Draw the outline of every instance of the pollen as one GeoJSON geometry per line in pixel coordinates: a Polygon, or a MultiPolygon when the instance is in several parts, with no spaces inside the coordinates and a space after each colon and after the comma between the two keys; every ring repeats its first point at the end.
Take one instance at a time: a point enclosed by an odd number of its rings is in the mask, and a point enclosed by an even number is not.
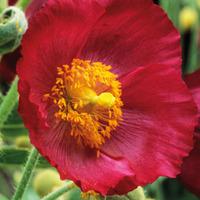
{"type": "Polygon", "coordinates": [[[82,192],[81,194],[81,198],[84,200],[92,199],[93,200],[98,200],[100,196],[99,194],[92,190],[91,190],[87,192],[82,192]]]}
{"type": "Polygon", "coordinates": [[[77,144],[87,146],[96,149],[98,156],[100,147],[105,143],[105,141],[111,137],[112,133],[117,127],[122,119],[122,108],[123,104],[121,100],[121,84],[117,79],[117,75],[111,72],[112,67],[99,62],[92,62],[88,60],[73,59],[71,65],[64,65],[57,68],[57,77],[54,84],[51,89],[51,91],[43,96],[43,101],[50,101],[57,106],[54,115],[57,120],[61,120],[68,124],[69,130],[68,134],[76,139],[77,144]]]}

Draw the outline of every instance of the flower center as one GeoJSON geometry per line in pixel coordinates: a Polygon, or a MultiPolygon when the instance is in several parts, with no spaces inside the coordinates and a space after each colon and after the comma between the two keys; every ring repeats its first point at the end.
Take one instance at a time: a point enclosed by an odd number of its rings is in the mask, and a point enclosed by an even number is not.
{"type": "Polygon", "coordinates": [[[100,62],[94,62],[78,59],[73,59],[71,65],[65,65],[57,68],[57,72],[58,76],[54,85],[52,88],[50,93],[44,95],[44,100],[50,99],[56,105],[57,109],[54,115],[57,119],[65,121],[70,128],[70,135],[76,138],[78,144],[88,146],[91,148],[99,149],[101,145],[105,143],[106,138],[110,138],[112,131],[116,129],[122,116],[121,108],[123,104],[120,98],[121,96],[121,84],[117,79],[117,75],[110,72],[111,66],[107,66],[100,62]]]}

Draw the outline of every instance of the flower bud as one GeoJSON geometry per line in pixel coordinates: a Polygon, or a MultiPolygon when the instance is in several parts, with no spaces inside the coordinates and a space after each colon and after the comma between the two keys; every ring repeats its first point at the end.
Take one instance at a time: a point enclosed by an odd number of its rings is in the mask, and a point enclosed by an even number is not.
{"type": "Polygon", "coordinates": [[[156,200],[152,198],[151,198],[147,198],[144,200],[156,200]]]}
{"type": "Polygon", "coordinates": [[[19,46],[23,35],[27,29],[28,25],[25,15],[23,12],[23,11],[16,7],[15,7],[12,6],[7,8],[1,13],[0,18],[0,54],[2,55],[13,51],[19,46]]]}
{"type": "Polygon", "coordinates": [[[118,196],[120,195],[109,196],[105,199],[110,200],[146,200],[143,188],[142,187],[138,187],[138,188],[130,192],[126,195],[124,195],[118,196]]]}
{"type": "Polygon", "coordinates": [[[20,148],[30,148],[31,146],[29,139],[27,136],[20,136],[18,137],[17,137],[15,141],[15,145],[20,148]]]}
{"type": "Polygon", "coordinates": [[[130,198],[128,199],[135,200],[145,200],[145,196],[144,191],[142,187],[137,187],[137,189],[133,190],[133,191],[128,193],[127,196],[130,198]]]}
{"type": "Polygon", "coordinates": [[[197,22],[198,18],[198,15],[196,10],[189,7],[186,7],[182,9],[179,16],[179,20],[181,28],[183,28],[183,30],[187,30],[192,28],[197,22]]]}
{"type": "Polygon", "coordinates": [[[42,197],[53,191],[55,188],[60,187],[63,183],[63,181],[61,181],[59,176],[58,173],[53,170],[49,169],[39,172],[36,176],[35,175],[33,182],[33,186],[36,192],[42,197]]]}

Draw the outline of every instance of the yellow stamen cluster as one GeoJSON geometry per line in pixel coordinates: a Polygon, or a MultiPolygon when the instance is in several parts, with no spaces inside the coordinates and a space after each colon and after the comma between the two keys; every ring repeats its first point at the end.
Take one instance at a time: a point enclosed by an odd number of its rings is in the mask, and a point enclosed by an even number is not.
{"type": "Polygon", "coordinates": [[[73,59],[71,65],[65,65],[57,68],[58,77],[57,78],[55,84],[52,88],[50,93],[44,95],[44,100],[52,100],[57,106],[57,110],[55,113],[55,118],[66,121],[71,130],[70,135],[76,138],[78,144],[82,144],[98,150],[101,145],[105,143],[105,139],[111,137],[111,131],[115,130],[121,120],[122,114],[121,108],[123,104],[120,98],[121,96],[121,85],[119,81],[117,81],[117,75],[110,72],[111,66],[104,65],[100,62],[94,62],[78,59],[73,59]]]}
{"type": "Polygon", "coordinates": [[[92,190],[91,190],[87,192],[82,192],[81,194],[81,198],[85,200],[91,199],[94,200],[98,200],[100,196],[99,194],[92,190]]]}

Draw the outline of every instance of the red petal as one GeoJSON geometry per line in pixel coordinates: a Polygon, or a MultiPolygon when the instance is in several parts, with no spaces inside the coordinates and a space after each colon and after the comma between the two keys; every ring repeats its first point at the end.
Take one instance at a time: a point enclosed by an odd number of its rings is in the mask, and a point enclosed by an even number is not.
{"type": "Polygon", "coordinates": [[[29,18],[39,11],[42,7],[43,5],[44,7],[44,4],[48,1],[46,0],[32,0],[32,1],[26,10],[26,16],[29,18]]]}
{"type": "Polygon", "coordinates": [[[200,197],[200,173],[199,175],[200,169],[200,137],[196,138],[194,149],[191,151],[190,156],[185,159],[183,164],[182,167],[182,171],[180,177],[181,182],[192,192],[195,194],[200,197]]]}
{"type": "Polygon", "coordinates": [[[72,58],[76,57],[88,34],[93,24],[102,13],[104,10],[98,5],[92,1],[83,4],[78,0],[76,1],[49,1],[46,5],[44,9],[37,13],[35,17],[31,18],[29,28],[22,41],[22,52],[23,58],[19,65],[18,71],[20,78],[27,81],[31,85],[31,89],[35,89],[40,91],[44,94],[46,88],[51,88],[57,75],[57,67],[62,65],[71,63],[72,58]]]}
{"type": "Polygon", "coordinates": [[[134,185],[144,185],[153,181],[159,176],[175,177],[180,171],[180,167],[182,163],[182,159],[187,156],[192,147],[193,141],[192,143],[193,132],[196,121],[196,108],[191,96],[181,79],[179,73],[172,68],[162,65],[158,65],[154,65],[145,67],[133,72],[122,79],[122,86],[124,107],[123,122],[112,135],[111,140],[107,141],[104,147],[103,152],[110,156],[115,158],[119,157],[123,157],[128,160],[136,178],[134,185]]]}
{"type": "MultiPolygon", "coordinates": [[[[131,184],[126,186],[134,177],[133,173],[129,166],[128,162],[122,158],[113,159],[102,153],[98,159],[95,151],[90,149],[86,149],[77,145],[76,141],[68,134],[67,128],[65,123],[60,123],[56,121],[51,112],[51,108],[48,107],[49,111],[49,115],[47,120],[49,127],[45,128],[43,122],[47,119],[42,118],[42,114],[38,110],[37,106],[29,101],[30,87],[24,82],[20,80],[19,87],[20,97],[19,110],[27,127],[30,131],[30,137],[32,144],[38,148],[41,154],[48,159],[50,163],[57,168],[60,173],[62,179],[72,179],[75,183],[81,187],[83,191],[94,190],[99,192],[104,195],[116,193],[115,189],[118,184],[122,183],[127,187],[131,188],[134,186],[131,184]],[[29,120],[33,118],[33,115],[35,120],[29,120]]],[[[121,188],[121,189],[123,193],[123,188],[121,188]]]]}
{"type": "MultiPolygon", "coordinates": [[[[125,87],[124,100],[129,98],[134,100],[130,102],[126,100],[127,105],[126,109],[131,108],[134,112],[131,113],[131,123],[133,118],[135,123],[129,127],[136,130],[132,136],[130,130],[126,133],[130,133],[121,144],[120,140],[123,141],[120,132],[121,127],[106,146],[99,159],[92,150],[78,147],[73,139],[67,135],[67,128],[65,124],[60,124],[54,119],[53,112],[53,107],[45,105],[41,100],[43,95],[49,91],[55,81],[56,75],[56,67],[65,64],[70,64],[72,57],[77,57],[89,34],[94,24],[104,10],[92,1],[88,1],[81,4],[80,0],[74,1],[70,3],[65,1],[52,0],[31,21],[29,29],[23,40],[23,58],[19,64],[18,71],[20,78],[19,88],[20,96],[20,112],[24,120],[25,124],[30,130],[31,141],[39,150],[53,165],[57,167],[62,177],[72,179],[84,190],[95,190],[103,194],[125,193],[134,188],[139,184],[144,184],[152,181],[160,175],[175,176],[182,159],[188,152],[191,147],[192,139],[191,133],[194,125],[195,109],[191,98],[180,79],[177,72],[166,66],[155,65],[155,67],[142,68],[136,72],[129,75],[125,83],[124,87],[134,82],[133,91],[125,87]],[[119,147],[117,146],[111,152],[111,146],[120,143],[119,147]],[[126,149],[127,155],[124,150],[126,143],[130,149],[126,149]],[[129,142],[127,138],[131,138],[131,147],[129,142]],[[149,96],[149,103],[148,100],[145,95],[149,96]],[[110,155],[116,150],[116,154],[110,155]],[[132,76],[136,79],[132,81],[132,76]],[[156,88],[151,88],[152,84],[156,88]],[[141,164],[141,169],[137,166],[141,164]],[[157,83],[163,83],[158,86],[157,83]]],[[[161,43],[156,43],[155,37],[153,41],[160,47],[154,51],[150,48],[153,43],[145,48],[149,47],[151,51],[145,52],[143,40],[141,41],[142,53],[145,55],[142,61],[141,56],[136,58],[138,64],[134,61],[134,67],[141,64],[150,63],[157,61],[168,64],[175,64],[172,60],[178,60],[177,56],[173,57],[178,51],[172,51],[177,48],[173,44],[179,40],[176,31],[172,28],[172,35],[167,30],[163,31],[161,35],[164,35],[161,43]],[[170,59],[168,50],[170,45],[174,47],[171,50],[173,59],[170,59]],[[172,44],[171,43],[165,33],[172,36],[172,44]],[[147,56],[153,51],[156,55],[147,56]],[[168,43],[170,43],[168,47],[164,46],[168,43]],[[160,44],[164,45],[163,50],[160,44]],[[161,52],[165,52],[160,56],[161,52]]],[[[159,9],[148,3],[144,3],[145,9],[150,8],[152,12],[159,9]]],[[[157,17],[163,16],[163,27],[167,20],[165,15],[159,10],[157,17]]],[[[124,4],[128,12],[125,18],[131,16],[130,11],[127,7],[127,4],[124,4]]],[[[130,41],[136,43],[137,51],[141,49],[137,41],[130,41]]],[[[134,16],[140,16],[143,20],[143,15],[138,15],[136,10],[134,16]]],[[[124,61],[131,69],[130,60],[127,63],[124,61]]],[[[167,21],[167,28],[172,27],[167,21]]],[[[130,51],[127,57],[128,58],[132,56],[130,51]]],[[[113,44],[113,52],[117,50],[113,44]]],[[[141,5],[138,0],[135,5],[141,5]]],[[[146,10],[140,10],[145,15],[146,10]]],[[[145,34],[140,29],[139,34],[145,34]]],[[[129,50],[129,45],[127,45],[127,53],[129,50]]],[[[123,14],[125,8],[122,7],[123,14]]],[[[129,114],[125,115],[129,119],[129,114]]]]}
{"type": "MultiPolygon", "coordinates": [[[[49,160],[51,164],[57,168],[59,172],[62,179],[69,179],[74,181],[83,191],[94,190],[104,195],[109,193],[113,193],[117,184],[125,179],[130,180],[134,179],[134,175],[127,161],[123,158],[113,159],[108,156],[103,154],[98,158],[95,152],[90,149],[87,149],[79,147],[74,139],[69,136],[67,137],[66,129],[64,124],[56,125],[52,126],[48,129],[44,130],[32,130],[30,135],[31,137],[31,142],[39,149],[40,153],[49,160]]],[[[133,185],[130,186],[133,187],[133,185]]]]}
{"type": "Polygon", "coordinates": [[[42,98],[44,94],[48,93],[54,84],[57,76],[57,67],[71,63],[71,59],[77,56],[79,49],[84,42],[92,25],[104,10],[98,5],[92,1],[88,1],[84,5],[79,1],[54,1],[48,1],[45,7],[32,18],[31,19],[29,28],[22,41],[22,55],[23,57],[19,63],[18,72],[20,78],[28,83],[31,88],[31,93],[30,97],[31,101],[39,105],[41,110],[43,110],[45,106],[42,101],[42,98]]]}
{"type": "Polygon", "coordinates": [[[161,8],[156,5],[154,5],[152,1],[144,0],[140,1],[124,0],[103,0],[106,8],[106,12],[99,20],[94,27],[82,52],[82,58],[98,61],[102,61],[107,64],[109,64],[119,68],[115,71],[119,73],[124,73],[127,71],[132,71],[135,67],[157,63],[168,64],[179,70],[181,69],[181,59],[180,36],[179,34],[161,8]]]}
{"type": "Polygon", "coordinates": [[[179,176],[181,181],[190,191],[194,193],[200,197],[200,178],[199,174],[200,168],[200,136],[199,132],[200,124],[200,70],[199,70],[192,74],[190,74],[185,76],[184,79],[192,94],[197,105],[198,109],[198,114],[199,120],[196,128],[195,139],[195,143],[194,148],[191,152],[189,156],[185,159],[183,164],[182,167],[181,175],[179,176]]]}
{"type": "MultiPolygon", "coordinates": [[[[42,106],[41,97],[48,91],[54,81],[56,74],[56,68],[62,64],[69,63],[70,58],[75,56],[87,33],[91,25],[92,21],[98,13],[99,9],[93,11],[93,18],[90,11],[84,9],[89,7],[79,8],[78,6],[61,4],[58,8],[53,5],[50,10],[45,9],[33,20],[28,32],[25,37],[23,43],[23,58],[19,64],[18,70],[20,78],[19,88],[20,96],[20,106],[19,110],[23,118],[26,125],[30,130],[31,141],[52,164],[57,167],[63,179],[69,178],[75,181],[84,190],[89,190],[93,189],[103,194],[107,193],[119,183],[125,176],[128,181],[134,176],[131,171],[126,161],[122,159],[114,160],[103,154],[99,160],[94,152],[83,149],[76,149],[77,146],[73,140],[65,137],[62,126],[57,127],[54,121],[49,128],[44,129],[45,125],[46,114],[42,112],[46,109],[42,106]],[[106,184],[104,180],[111,176],[106,184]],[[34,121],[30,119],[34,116],[34,121]],[[47,39],[46,35],[50,33],[47,39]],[[75,16],[73,13],[77,13],[75,16]]],[[[90,7],[97,8],[93,3],[90,7]]]]}

